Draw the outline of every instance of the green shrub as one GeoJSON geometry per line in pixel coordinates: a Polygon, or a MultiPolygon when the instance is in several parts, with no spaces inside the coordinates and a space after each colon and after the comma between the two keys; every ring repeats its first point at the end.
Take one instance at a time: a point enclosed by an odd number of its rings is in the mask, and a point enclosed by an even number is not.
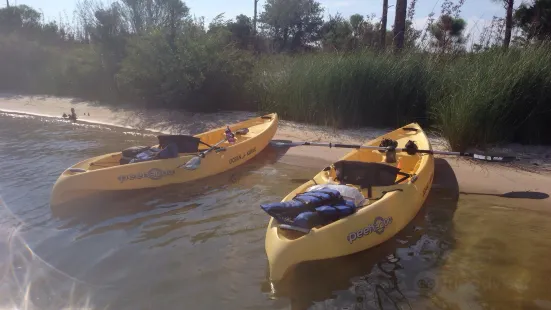
{"type": "Polygon", "coordinates": [[[253,108],[246,98],[246,86],[250,78],[252,64],[251,58],[247,53],[238,50],[228,43],[227,38],[224,33],[210,33],[194,32],[190,34],[185,32],[176,37],[173,45],[162,31],[157,31],[145,35],[133,38],[129,43],[127,56],[122,63],[122,67],[117,76],[117,80],[122,91],[144,101],[149,105],[179,108],[190,110],[211,111],[219,109],[234,109],[253,108]]]}
{"type": "Polygon", "coordinates": [[[31,41],[17,35],[0,35],[0,89],[6,91],[14,91],[34,93],[47,92],[55,88],[53,81],[59,74],[59,61],[57,61],[59,50],[45,46],[42,46],[39,42],[31,41]]]}

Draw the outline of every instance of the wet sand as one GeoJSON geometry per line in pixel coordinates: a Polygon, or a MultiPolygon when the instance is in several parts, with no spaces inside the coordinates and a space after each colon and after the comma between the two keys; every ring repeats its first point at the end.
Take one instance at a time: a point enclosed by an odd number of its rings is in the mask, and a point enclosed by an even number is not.
{"type": "MultiPolygon", "coordinates": [[[[83,101],[71,98],[63,98],[44,96],[26,96],[3,94],[0,98],[0,111],[22,113],[45,116],[58,117],[74,108],[80,121],[105,124],[168,133],[183,133],[192,134],[255,116],[253,112],[224,112],[212,114],[188,113],[164,110],[147,110],[121,106],[117,107],[102,106],[96,103],[83,101]]],[[[547,211],[551,211],[551,167],[549,160],[550,148],[534,146],[531,150],[537,153],[540,158],[548,159],[536,163],[502,164],[492,164],[446,156],[442,156],[452,168],[458,183],[460,193],[471,195],[504,197],[517,200],[519,208],[547,211]]],[[[354,143],[362,143],[388,131],[379,129],[351,130],[342,130],[338,132],[324,127],[281,121],[275,139],[285,139],[297,141],[314,141],[354,143]]],[[[322,169],[327,165],[345,155],[350,149],[330,149],[326,147],[294,147],[278,160],[284,163],[305,167],[322,169]]],[[[432,147],[443,151],[445,143],[440,139],[431,136],[432,147]]],[[[526,153],[526,147],[514,146],[510,150],[521,150],[526,153]]],[[[446,186],[444,182],[440,182],[436,187],[446,186]]]]}

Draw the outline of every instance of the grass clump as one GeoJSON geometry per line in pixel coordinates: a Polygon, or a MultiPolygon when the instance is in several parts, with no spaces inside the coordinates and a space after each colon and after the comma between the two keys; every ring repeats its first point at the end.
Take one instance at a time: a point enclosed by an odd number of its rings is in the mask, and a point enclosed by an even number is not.
{"type": "Polygon", "coordinates": [[[402,126],[410,122],[417,122],[428,129],[435,129],[448,140],[452,150],[463,150],[471,146],[485,147],[489,144],[502,142],[537,143],[551,144],[551,136],[545,133],[551,132],[551,50],[545,46],[505,51],[499,49],[461,56],[420,54],[414,53],[398,55],[387,54],[379,55],[367,52],[340,55],[324,54],[279,58],[277,62],[264,62],[257,78],[256,93],[260,95],[260,108],[277,112],[285,118],[303,122],[334,126],[338,128],[364,126],[392,128],[402,126]]]}
{"type": "Polygon", "coordinates": [[[400,58],[390,55],[378,55],[368,52],[349,54],[323,54],[300,56],[293,58],[279,58],[277,64],[270,64],[262,68],[262,76],[258,79],[259,83],[258,92],[261,96],[261,109],[278,112],[287,119],[337,127],[373,126],[388,127],[412,121],[426,122],[427,99],[432,77],[422,56],[413,54],[400,58]]]}
{"type": "Polygon", "coordinates": [[[429,115],[433,124],[448,141],[452,149],[463,150],[470,146],[484,147],[490,144],[502,142],[537,143],[551,143],[549,135],[551,128],[551,50],[542,46],[521,50],[510,50],[506,52],[499,50],[494,50],[461,58],[440,68],[435,74],[440,77],[440,83],[436,84],[431,94],[429,115]]]}

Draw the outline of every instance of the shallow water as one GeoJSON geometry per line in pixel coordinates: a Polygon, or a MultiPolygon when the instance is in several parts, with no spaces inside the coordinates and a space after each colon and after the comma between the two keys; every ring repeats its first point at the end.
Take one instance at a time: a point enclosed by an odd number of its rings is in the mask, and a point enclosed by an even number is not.
{"type": "Polygon", "coordinates": [[[378,247],[347,257],[307,264],[299,268],[284,282],[273,288],[267,280],[267,263],[264,250],[264,236],[269,217],[258,207],[262,202],[277,201],[301,182],[320,170],[279,163],[276,150],[266,149],[252,162],[240,168],[192,185],[176,185],[112,196],[107,200],[75,203],[70,212],[53,212],[48,204],[50,190],[59,174],[68,166],[86,158],[131,146],[156,143],[155,134],[100,125],[76,124],[50,118],[0,113],[0,194],[4,201],[0,207],[0,237],[0,268],[0,307],[30,309],[92,308],[97,309],[483,309],[551,309],[551,268],[548,263],[551,250],[551,214],[520,209],[523,200],[479,195],[460,195],[450,167],[439,161],[435,183],[447,184],[432,190],[427,202],[418,215],[399,235],[378,247]]]}

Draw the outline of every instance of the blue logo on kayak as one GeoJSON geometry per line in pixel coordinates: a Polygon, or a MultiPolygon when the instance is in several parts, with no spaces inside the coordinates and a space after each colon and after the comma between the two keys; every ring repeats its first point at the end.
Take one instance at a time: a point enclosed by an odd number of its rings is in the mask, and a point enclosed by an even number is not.
{"type": "Polygon", "coordinates": [[[349,233],[347,237],[348,242],[351,244],[356,240],[369,235],[373,233],[382,234],[385,230],[393,221],[392,217],[383,218],[379,216],[375,218],[374,222],[364,228],[354,232],[349,233]]]}
{"type": "Polygon", "coordinates": [[[139,172],[134,174],[122,175],[118,176],[118,180],[122,183],[128,180],[135,180],[139,179],[148,178],[152,180],[159,180],[165,176],[173,175],[175,172],[175,170],[162,170],[157,168],[153,168],[146,172],[139,172]]]}

